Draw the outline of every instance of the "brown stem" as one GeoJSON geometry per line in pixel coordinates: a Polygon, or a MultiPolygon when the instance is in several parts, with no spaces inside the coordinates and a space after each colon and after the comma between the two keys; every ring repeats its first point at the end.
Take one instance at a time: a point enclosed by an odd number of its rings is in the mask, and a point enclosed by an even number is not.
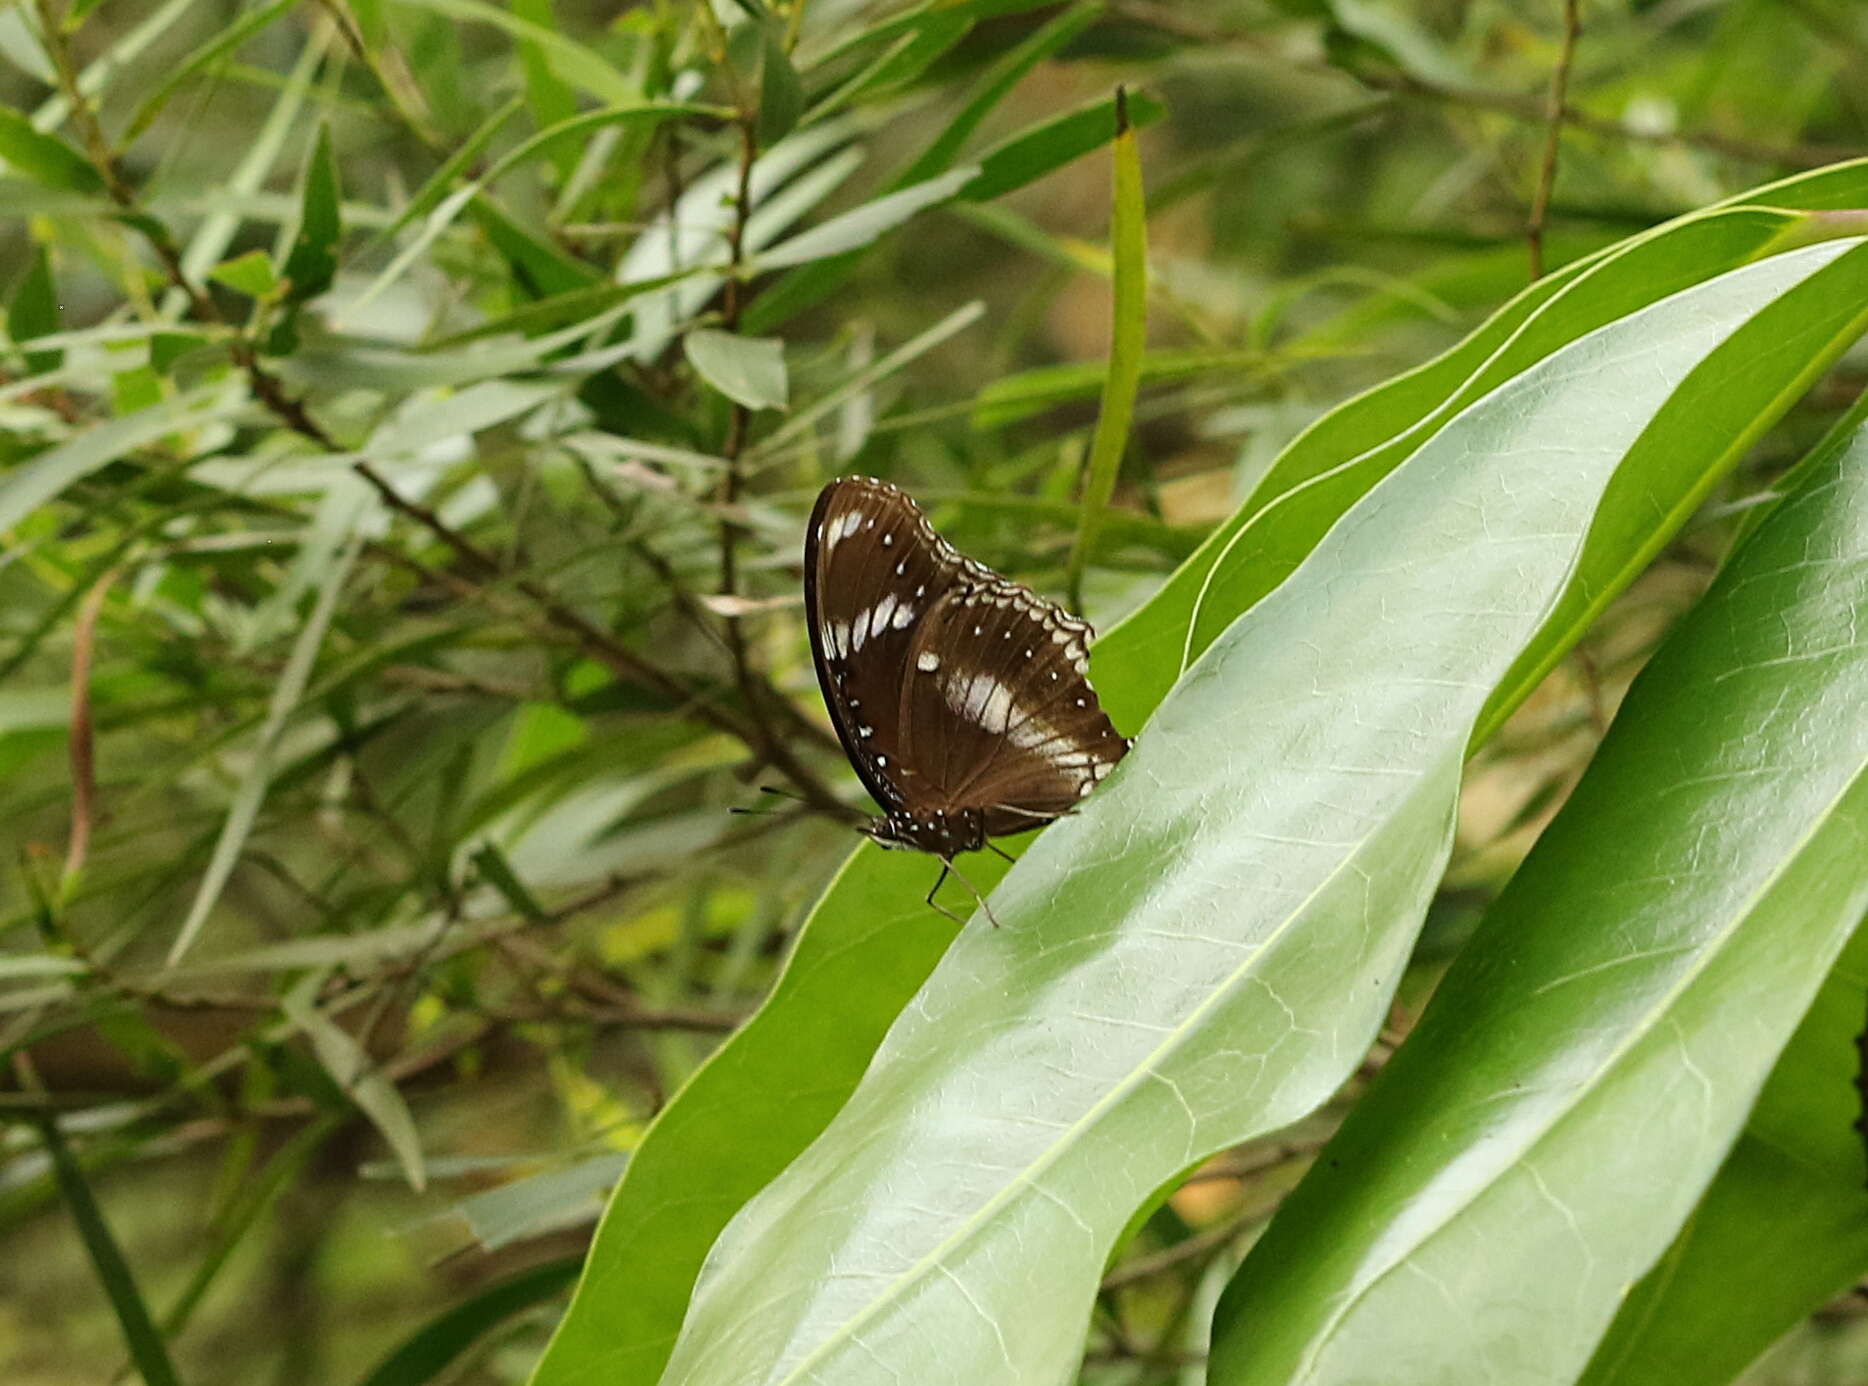
{"type": "Polygon", "coordinates": [[[1567,87],[1580,30],[1580,0],[1564,0],[1564,35],[1546,102],[1546,133],[1538,180],[1527,223],[1527,240],[1531,280],[1541,278],[1544,272],[1544,237],[1550,200],[1555,180],[1561,134],[1566,106],[1567,87]]]}

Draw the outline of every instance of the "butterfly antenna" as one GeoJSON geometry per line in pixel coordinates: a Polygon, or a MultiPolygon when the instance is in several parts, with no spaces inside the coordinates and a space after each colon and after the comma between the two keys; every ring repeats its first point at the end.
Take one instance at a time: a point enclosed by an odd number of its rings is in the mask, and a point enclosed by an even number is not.
{"type": "MultiPolygon", "coordinates": [[[[768,785],[763,785],[759,787],[761,794],[803,803],[807,802],[802,796],[791,791],[768,785]]],[[[766,816],[778,811],[776,806],[769,807],[735,807],[729,810],[731,814],[747,816],[766,816]]]]}

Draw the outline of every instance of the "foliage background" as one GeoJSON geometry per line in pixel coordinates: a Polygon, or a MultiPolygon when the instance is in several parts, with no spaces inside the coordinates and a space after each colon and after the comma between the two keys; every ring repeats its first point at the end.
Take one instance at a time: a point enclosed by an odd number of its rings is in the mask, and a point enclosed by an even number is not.
{"type": "MultiPolygon", "coordinates": [[[[957,152],[959,167],[1028,131],[1059,168],[991,200],[948,202],[881,236],[822,302],[792,304],[780,274],[682,304],[680,319],[783,337],[792,416],[836,395],[816,425],[758,453],[785,416],[733,409],[668,338],[622,360],[457,374],[456,358],[486,326],[532,332],[589,319],[619,271],[640,279],[659,213],[719,169],[688,255],[722,254],[733,240],[742,106],[755,148],[784,133],[788,69],[691,4],[35,2],[0,11],[6,122],[0,236],[10,300],[2,487],[56,449],[101,439],[54,501],[9,516],[0,585],[0,800],[10,848],[0,892],[0,1048],[8,1059],[0,1166],[0,1370],[21,1383],[98,1381],[124,1362],[123,1332],[73,1213],[94,1195],[184,1380],[353,1381],[446,1307],[516,1284],[541,1290],[449,1369],[460,1382],[521,1381],[537,1357],[606,1187],[649,1117],[768,985],[795,920],[849,850],[845,826],[795,807],[735,820],[766,780],[856,798],[821,722],[796,604],[799,523],[824,477],[863,469],[909,484],[963,548],[1045,590],[1061,591],[1109,326],[1107,153],[1063,159],[1045,124],[1128,84],[1162,111],[1140,134],[1149,205],[1151,364],[1111,526],[1087,577],[1085,614],[1104,626],[1143,597],[1311,418],[1455,341],[1533,273],[1767,178],[1862,151],[1868,21],[1843,1],[1585,4],[1573,47],[1558,3],[987,5],[947,49],[848,95],[842,179],[798,180],[797,226],[820,224],[883,193],[999,72],[1013,78],[957,152]],[[426,242],[420,215],[553,123],[625,96],[710,107],[588,130],[524,156],[426,242]],[[865,371],[977,300],[984,313],[898,365],[865,371]],[[56,1110],[75,1159],[61,1184],[34,1116],[56,1110]],[[296,281],[280,294],[236,268],[257,250],[296,281]],[[212,862],[244,802],[254,815],[222,880],[212,862]],[[1569,114],[1553,146],[1546,93],[1566,61],[1569,114]],[[74,802],[73,745],[93,751],[95,796],[74,802]],[[90,708],[73,711],[72,670],[89,660],[90,708]],[[352,449],[400,502],[354,482],[352,449]],[[742,496],[719,464],[751,447],[742,496]],[[315,215],[341,187],[341,235],[315,215]],[[65,139],[68,165],[19,125],[65,139]]],[[[1798,406],[1473,767],[1454,861],[1389,1035],[1403,1034],[1445,960],[1563,798],[1632,673],[1704,584],[1743,503],[1815,438],[1862,384],[1853,359],[1798,406]]],[[[1252,1235],[1356,1091],[1298,1131],[1228,1157],[1155,1216],[1104,1294],[1085,1379],[1155,1380],[1179,1367],[1150,1348],[1202,1264],[1252,1235]]],[[[811,62],[897,8],[817,0],[774,15],[814,102],[861,65],[811,62]]],[[[1756,1371],[1757,1382],[1859,1380],[1852,1304],[1836,1304],[1756,1371]]]]}

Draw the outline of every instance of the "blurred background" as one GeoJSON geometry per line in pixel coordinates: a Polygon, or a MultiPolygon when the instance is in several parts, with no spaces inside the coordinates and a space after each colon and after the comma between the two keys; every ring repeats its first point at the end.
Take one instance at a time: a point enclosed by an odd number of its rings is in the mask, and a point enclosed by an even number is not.
{"type": "MultiPolygon", "coordinates": [[[[214,382],[241,319],[330,436],[395,461],[401,495],[477,547],[479,564],[412,513],[373,512],[293,420],[207,417],[141,430],[10,532],[0,582],[0,1117],[0,1377],[17,1386],[73,1386],[125,1377],[123,1334],[74,1220],[73,1178],[94,1197],[188,1382],[353,1382],[446,1308],[505,1285],[523,1302],[433,1380],[522,1382],[551,1328],[605,1193],[660,1105],[764,995],[804,912],[853,845],[847,826],[756,790],[790,780],[863,802],[823,720],[798,607],[801,518],[829,475],[868,471],[906,485],[964,551],[1059,596],[1109,333],[1110,158],[1101,138],[997,199],[943,203],[877,243],[814,299],[768,275],[726,312],[785,342],[794,409],[835,395],[820,431],[768,446],[774,420],[740,420],[644,324],[725,310],[715,294],[640,310],[625,350],[561,387],[449,375],[450,354],[500,331],[531,337],[599,308],[603,286],[650,277],[672,220],[715,250],[732,219],[735,132],[719,119],[597,129],[525,161],[425,243],[422,214],[544,125],[594,103],[553,76],[546,31],[602,56],[641,95],[735,105],[747,70],[705,4],[404,0],[19,0],[0,11],[0,92],[11,112],[93,157],[100,136],[137,211],[167,227],[206,303],[180,303],[154,239],[90,192],[33,176],[13,138],[0,188],[0,283],[11,305],[0,395],[0,465],[10,467],[214,382]],[[241,257],[289,245],[321,128],[341,185],[343,241],[330,291],[299,313],[248,318],[241,257]],[[72,667],[88,659],[96,795],[74,815],[72,667]],[[711,469],[739,427],[763,450],[727,509],[711,469]],[[76,1173],[60,1183],[34,1117],[58,1112],[76,1173]],[[580,636],[526,591],[544,587],[597,629],[580,636]],[[737,528],[737,590],[720,583],[721,518],[737,528]],[[79,880],[63,883],[76,816],[92,835],[79,880]]],[[[925,62],[839,92],[886,48],[860,38],[903,5],[798,0],[777,6],[816,116],[785,137],[796,158],[761,205],[804,227],[876,197],[1002,75],[959,157],[1007,147],[1126,85],[1134,93],[1149,213],[1150,356],[1113,522],[1085,587],[1085,616],[1104,629],[1143,598],[1242,498],[1285,443],[1339,401],[1433,358],[1546,269],[1772,178],[1868,152],[1868,11],[1849,0],[1308,0],[971,6],[976,20],[925,62]],[[1552,79],[1564,71],[1564,124],[1551,142],[1552,79]]],[[[1448,956],[1566,793],[1635,669],[1708,578],[1735,517],[1863,385],[1854,356],[1794,410],[1473,766],[1455,859],[1387,1040],[1399,1040],[1448,956]]],[[[1135,1348],[1211,1256],[1236,1253],[1331,1128],[1342,1103],[1292,1134],[1221,1158],[1148,1224],[1100,1305],[1084,1381],[1178,1379],[1135,1348]]],[[[1759,1386],[1868,1381],[1854,1297],[1815,1318],[1748,1378],[1759,1386]]]]}

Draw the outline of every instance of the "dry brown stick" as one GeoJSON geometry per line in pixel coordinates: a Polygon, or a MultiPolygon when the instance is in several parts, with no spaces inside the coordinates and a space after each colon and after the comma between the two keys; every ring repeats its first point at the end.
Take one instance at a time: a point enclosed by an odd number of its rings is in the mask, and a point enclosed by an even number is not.
{"type": "Polygon", "coordinates": [[[1541,278],[1544,272],[1544,237],[1550,201],[1554,184],[1570,74],[1580,31],[1580,0],[1563,0],[1564,28],[1562,44],[1552,77],[1546,105],[1547,126],[1538,179],[1527,223],[1527,240],[1531,280],[1541,278]]]}
{"type": "Polygon", "coordinates": [[[63,876],[63,892],[68,892],[81,873],[87,858],[95,813],[94,724],[92,714],[90,680],[97,624],[105,597],[122,570],[114,567],[97,580],[82,602],[74,629],[71,680],[72,704],[69,753],[72,782],[72,801],[66,858],[63,876]]]}

